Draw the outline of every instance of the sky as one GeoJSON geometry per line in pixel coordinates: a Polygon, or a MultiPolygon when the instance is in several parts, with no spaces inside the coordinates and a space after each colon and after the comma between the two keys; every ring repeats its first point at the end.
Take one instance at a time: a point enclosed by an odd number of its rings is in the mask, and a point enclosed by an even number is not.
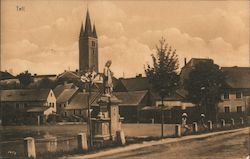
{"type": "Polygon", "coordinates": [[[78,58],[79,54],[78,41],[81,24],[85,22],[86,11],[88,6],[92,24],[95,23],[98,36],[99,50],[99,69],[101,72],[107,60],[112,60],[112,64],[111,68],[116,77],[133,77],[137,74],[144,73],[144,64],[152,64],[151,54],[155,54],[155,47],[163,36],[172,48],[176,49],[179,59],[180,68],[183,66],[185,57],[188,61],[192,58],[212,58],[216,64],[226,67],[235,66],[249,67],[249,13],[250,1],[193,1],[189,0],[175,1],[124,0],[118,1],[111,0],[107,1],[53,0],[1,0],[1,70],[6,70],[11,71],[14,75],[27,70],[32,73],[43,74],[57,74],[61,73],[65,70],[74,70],[78,69],[78,58]],[[17,7],[24,7],[21,11],[17,11],[17,7]]]}

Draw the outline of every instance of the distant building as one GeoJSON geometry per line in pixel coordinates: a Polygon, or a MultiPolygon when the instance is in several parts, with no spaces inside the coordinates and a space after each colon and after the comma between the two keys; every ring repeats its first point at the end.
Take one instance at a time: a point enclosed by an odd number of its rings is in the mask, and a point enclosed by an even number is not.
{"type": "Polygon", "coordinates": [[[138,91],[120,92],[115,92],[113,93],[118,99],[122,101],[119,105],[119,112],[121,117],[123,117],[125,122],[138,122],[142,120],[143,116],[140,115],[141,110],[145,107],[150,106],[152,106],[153,102],[153,99],[151,94],[146,90],[142,90],[144,91],[138,91]]]}
{"type": "Polygon", "coordinates": [[[2,72],[4,71],[0,71],[0,80],[12,79],[15,78],[13,75],[6,71],[2,72]]]}
{"type": "Polygon", "coordinates": [[[40,122],[38,123],[46,122],[47,119],[50,114],[55,114],[56,112],[56,98],[52,90],[50,89],[17,89],[13,90],[2,90],[0,91],[1,95],[1,117],[3,124],[22,123],[31,124],[35,119],[35,123],[40,122]],[[30,120],[32,117],[34,120],[30,120]],[[24,119],[29,118],[26,120],[24,119]]]}
{"type": "Polygon", "coordinates": [[[85,28],[83,28],[83,24],[82,23],[79,37],[79,71],[85,71],[90,68],[94,68],[95,73],[96,72],[99,72],[98,67],[99,67],[98,62],[98,40],[95,26],[94,24],[92,29],[92,27],[90,17],[89,12],[87,9],[85,24],[85,28]]]}
{"type": "Polygon", "coordinates": [[[205,58],[193,58],[189,60],[191,61],[186,62],[186,58],[185,57],[185,62],[184,66],[181,69],[180,75],[180,79],[181,85],[183,85],[185,80],[187,80],[189,77],[190,72],[194,69],[195,69],[195,68],[199,63],[204,62],[208,62],[213,63],[215,62],[211,59],[205,58]]]}
{"type": "Polygon", "coordinates": [[[250,115],[250,67],[221,67],[222,71],[226,74],[226,81],[227,87],[224,92],[221,96],[222,101],[218,104],[218,111],[221,117],[227,118],[234,117],[238,117],[246,115],[250,115]]]}

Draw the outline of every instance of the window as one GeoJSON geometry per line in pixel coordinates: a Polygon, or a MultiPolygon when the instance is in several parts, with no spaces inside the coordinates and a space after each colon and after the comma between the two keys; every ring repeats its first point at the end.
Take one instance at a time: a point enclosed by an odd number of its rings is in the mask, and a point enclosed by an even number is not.
{"type": "Polygon", "coordinates": [[[49,106],[51,106],[51,103],[49,103],[49,106]]]}
{"type": "Polygon", "coordinates": [[[52,103],[52,107],[54,108],[54,103],[52,103]]]}
{"type": "Polygon", "coordinates": [[[241,98],[241,92],[236,92],[236,97],[237,99],[241,98]]]}
{"type": "Polygon", "coordinates": [[[52,92],[51,94],[50,92],[51,98],[53,96],[52,92]]]}
{"type": "Polygon", "coordinates": [[[66,107],[66,104],[64,104],[64,107],[66,107]]]}
{"type": "Polygon", "coordinates": [[[19,103],[16,103],[16,109],[19,109],[19,105],[20,107],[19,103]]]}
{"type": "Polygon", "coordinates": [[[94,47],[95,46],[95,42],[93,40],[92,42],[92,46],[94,47]]]}
{"type": "Polygon", "coordinates": [[[95,53],[95,50],[93,48],[92,52],[94,56],[95,53]]]}
{"type": "Polygon", "coordinates": [[[79,114],[81,115],[81,110],[79,110],[79,114]]]}
{"type": "Polygon", "coordinates": [[[64,112],[64,116],[67,117],[67,112],[64,112]]]}
{"type": "Polygon", "coordinates": [[[76,110],[74,108],[74,116],[76,114],[76,110]]]}
{"type": "Polygon", "coordinates": [[[242,106],[237,106],[237,113],[241,113],[242,111],[242,106]]]}
{"type": "Polygon", "coordinates": [[[61,108],[62,106],[60,103],[59,107],[61,108]]]}
{"type": "Polygon", "coordinates": [[[229,94],[230,93],[226,92],[224,94],[224,99],[229,99],[229,94]]]}
{"type": "Polygon", "coordinates": [[[230,112],[230,108],[227,106],[228,107],[224,107],[224,111],[225,113],[229,113],[230,112]]]}

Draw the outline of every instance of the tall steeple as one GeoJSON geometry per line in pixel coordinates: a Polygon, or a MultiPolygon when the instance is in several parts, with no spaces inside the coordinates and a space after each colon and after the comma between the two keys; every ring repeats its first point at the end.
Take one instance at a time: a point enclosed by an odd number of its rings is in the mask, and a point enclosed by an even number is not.
{"type": "Polygon", "coordinates": [[[87,11],[85,23],[85,30],[84,35],[86,36],[90,36],[92,33],[92,29],[91,22],[89,14],[89,10],[87,8],[87,11]]]}
{"type": "Polygon", "coordinates": [[[95,25],[94,24],[92,29],[91,22],[89,12],[88,8],[87,10],[85,22],[85,30],[82,23],[80,32],[79,41],[79,70],[84,72],[86,70],[91,69],[89,68],[94,69],[95,72],[98,72],[98,41],[96,29],[95,25]]]}

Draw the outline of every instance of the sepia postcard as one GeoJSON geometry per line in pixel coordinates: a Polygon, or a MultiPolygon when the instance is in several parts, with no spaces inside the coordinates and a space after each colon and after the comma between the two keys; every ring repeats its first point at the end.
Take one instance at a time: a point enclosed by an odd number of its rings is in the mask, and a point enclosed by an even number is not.
{"type": "Polygon", "coordinates": [[[249,50],[250,40],[250,4],[248,0],[142,0],[1,0],[1,14],[0,91],[0,159],[6,158],[77,159],[99,158],[110,159],[150,159],[154,158],[165,159],[250,159],[250,54],[249,50]]]}

